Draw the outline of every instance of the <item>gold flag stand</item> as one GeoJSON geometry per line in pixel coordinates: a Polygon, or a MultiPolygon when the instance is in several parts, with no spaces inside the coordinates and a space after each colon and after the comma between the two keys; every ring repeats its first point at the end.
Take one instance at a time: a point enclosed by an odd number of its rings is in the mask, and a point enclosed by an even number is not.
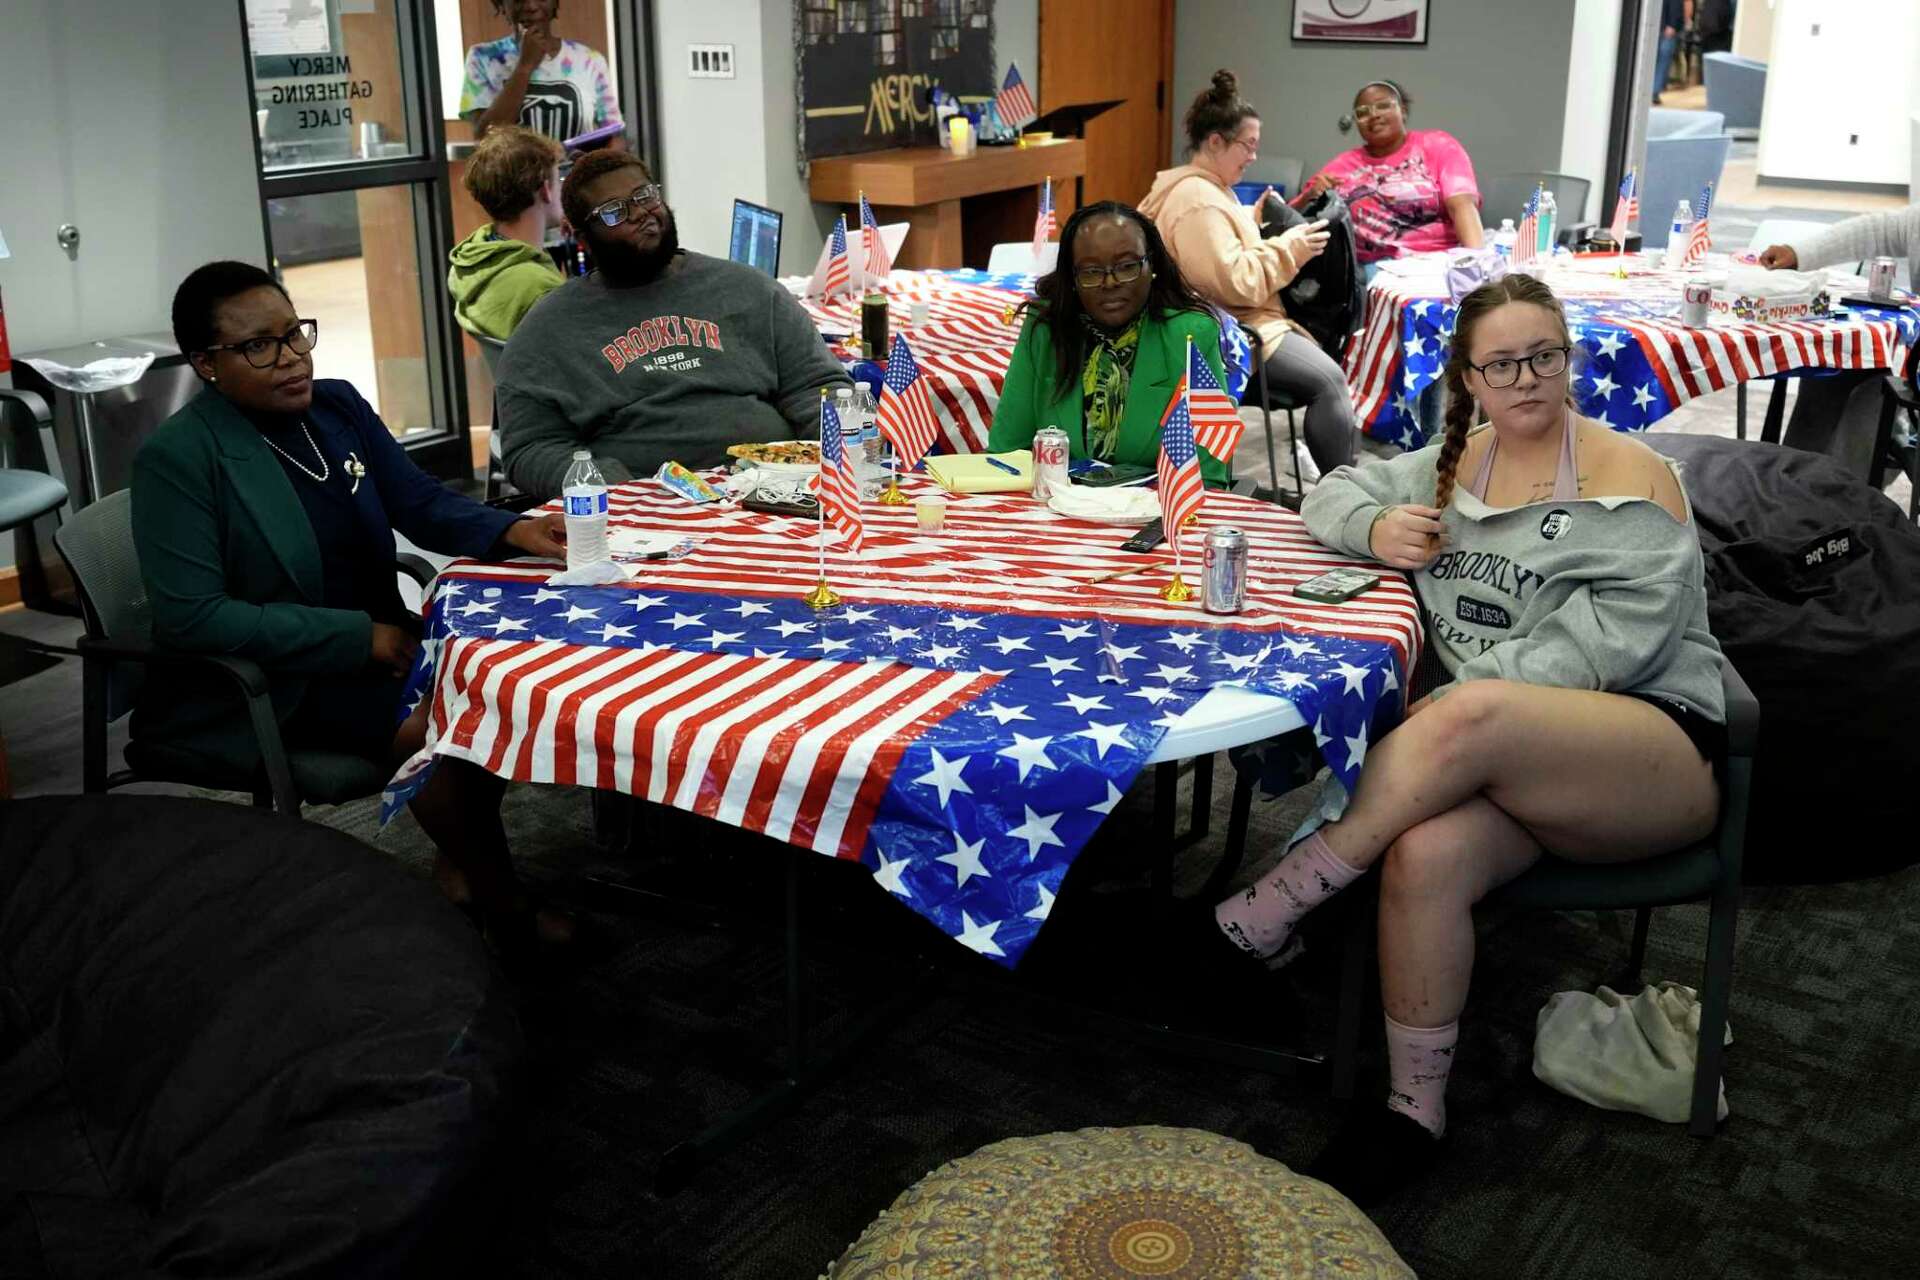
{"type": "Polygon", "coordinates": [[[1159,592],[1160,597],[1172,603],[1186,603],[1194,598],[1194,590],[1185,583],[1181,572],[1177,569],[1172,578],[1159,592]]]}
{"type": "Polygon", "coordinates": [[[893,506],[911,505],[911,499],[899,488],[897,473],[889,476],[889,485],[876,500],[880,505],[893,506]]]}
{"type": "Polygon", "coordinates": [[[831,588],[824,574],[818,580],[814,588],[803,596],[803,601],[810,607],[817,610],[831,607],[842,603],[842,597],[831,588]]]}

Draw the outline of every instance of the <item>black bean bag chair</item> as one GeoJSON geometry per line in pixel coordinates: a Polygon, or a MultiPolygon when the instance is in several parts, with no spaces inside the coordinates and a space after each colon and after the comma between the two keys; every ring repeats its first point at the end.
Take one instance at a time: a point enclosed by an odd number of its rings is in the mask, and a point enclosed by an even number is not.
{"type": "Polygon", "coordinates": [[[1762,710],[1745,867],[1748,882],[1825,882],[1881,874],[1920,860],[1920,810],[1913,805],[1911,744],[1920,728],[1920,532],[1893,503],[1827,457],[1791,448],[1705,436],[1651,433],[1645,442],[1681,464],[1705,551],[1712,631],[1759,699],[1762,710]]]}
{"type": "Polygon", "coordinates": [[[474,931],[430,886],[344,834],[238,805],[174,798],[81,796],[0,803],[0,1277],[353,1277],[437,1274],[451,1244],[473,1231],[469,1198],[500,1126],[507,1083],[522,1051],[518,1021],[474,931]]]}

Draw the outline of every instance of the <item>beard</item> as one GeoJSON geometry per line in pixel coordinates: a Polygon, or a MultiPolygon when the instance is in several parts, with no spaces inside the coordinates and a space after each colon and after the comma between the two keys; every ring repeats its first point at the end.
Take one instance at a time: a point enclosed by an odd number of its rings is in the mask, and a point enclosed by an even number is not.
{"type": "Polygon", "coordinates": [[[589,245],[597,268],[616,286],[630,286],[651,283],[665,271],[679,250],[676,221],[671,210],[663,208],[661,214],[662,227],[658,241],[651,250],[642,250],[621,239],[603,237],[595,231],[589,230],[589,245]]]}

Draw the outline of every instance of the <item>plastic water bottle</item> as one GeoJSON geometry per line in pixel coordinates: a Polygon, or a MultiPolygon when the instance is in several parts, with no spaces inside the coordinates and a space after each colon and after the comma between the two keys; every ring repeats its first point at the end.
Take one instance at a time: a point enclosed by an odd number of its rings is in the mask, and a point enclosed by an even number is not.
{"type": "Polygon", "coordinates": [[[1670,269],[1676,269],[1681,265],[1687,241],[1694,218],[1691,204],[1683,198],[1678,202],[1671,226],[1666,251],[1666,266],[1670,269]]]}
{"type": "Polygon", "coordinates": [[[1552,255],[1557,242],[1556,237],[1557,207],[1552,191],[1543,191],[1538,218],[1538,239],[1536,248],[1538,255],[1544,258],[1552,255]]]}
{"type": "Polygon", "coordinates": [[[1504,218],[1498,231],[1494,233],[1491,243],[1494,252],[1501,257],[1511,258],[1517,241],[1517,230],[1513,218],[1504,218]]]}
{"type": "Polygon", "coordinates": [[[610,560],[607,537],[608,501],[604,478],[587,450],[575,450],[563,483],[567,545],[567,567],[571,570],[610,560]]]}
{"type": "Polygon", "coordinates": [[[884,478],[886,466],[886,445],[877,425],[877,401],[872,390],[872,384],[863,381],[856,384],[855,394],[856,408],[861,420],[860,439],[865,460],[876,478],[884,478]]]}

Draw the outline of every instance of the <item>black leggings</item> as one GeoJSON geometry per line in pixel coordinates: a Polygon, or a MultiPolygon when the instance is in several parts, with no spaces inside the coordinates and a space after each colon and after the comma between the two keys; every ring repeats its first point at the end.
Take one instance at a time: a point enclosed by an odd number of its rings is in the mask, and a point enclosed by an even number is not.
{"type": "Polygon", "coordinates": [[[1287,392],[1297,401],[1304,402],[1304,436],[1309,455],[1323,474],[1354,461],[1356,446],[1356,424],[1351,397],[1342,367],[1306,336],[1294,331],[1286,336],[1265,362],[1269,387],[1287,392]]]}

